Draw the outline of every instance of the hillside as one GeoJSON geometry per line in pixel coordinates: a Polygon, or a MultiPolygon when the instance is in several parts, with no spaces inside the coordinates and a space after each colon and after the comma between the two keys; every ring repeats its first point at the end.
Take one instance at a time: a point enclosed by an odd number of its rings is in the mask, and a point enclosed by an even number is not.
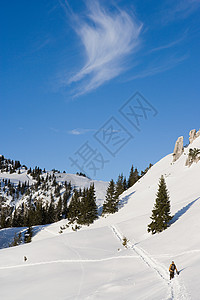
{"type": "Polygon", "coordinates": [[[189,166],[185,165],[191,149],[200,149],[200,137],[198,137],[185,148],[178,159],[173,162],[173,155],[169,154],[157,163],[133,186],[122,194],[120,200],[121,208],[116,214],[101,218],[89,227],[85,226],[78,232],[73,232],[68,228],[59,234],[60,226],[65,224],[65,220],[39,228],[32,243],[7,249],[0,250],[0,274],[2,286],[0,290],[0,298],[9,300],[20,299],[89,299],[134,299],[147,300],[174,299],[179,300],[190,299],[199,300],[200,241],[199,232],[200,224],[199,220],[200,210],[200,187],[199,183],[200,163],[198,159],[189,166]],[[153,235],[147,233],[147,226],[150,222],[150,218],[158,186],[158,182],[161,175],[165,178],[170,195],[171,211],[174,216],[170,227],[161,233],[153,235]],[[168,267],[172,260],[174,260],[181,274],[169,282],[168,267]],[[124,235],[129,240],[127,249],[121,245],[124,235]],[[28,257],[28,262],[23,261],[24,254],[28,257]],[[12,281],[12,292],[8,289],[12,281]]]}
{"type": "MultiPolygon", "coordinates": [[[[41,170],[40,176],[46,179],[49,177],[46,184],[50,187],[48,191],[45,195],[43,192],[42,184],[40,185],[32,196],[33,198],[42,197],[46,200],[50,200],[50,194],[53,193],[54,195],[55,187],[52,188],[51,182],[55,178],[56,182],[61,186],[60,194],[62,195],[64,191],[64,186],[65,182],[71,183],[72,188],[77,190],[89,187],[92,184],[94,184],[96,192],[97,203],[98,207],[101,207],[104,200],[106,190],[107,186],[107,182],[92,180],[86,177],[78,175],[57,172],[51,171],[44,172],[41,170]]],[[[26,194],[19,193],[18,198],[14,193],[14,197],[7,193],[7,188],[3,190],[4,185],[3,181],[10,181],[11,185],[16,189],[19,183],[26,184],[30,187],[37,183],[37,177],[32,176],[27,170],[27,168],[21,167],[13,173],[2,171],[0,172],[1,190],[1,197],[4,197],[5,204],[18,207],[22,202],[26,202],[28,198],[26,194]]],[[[55,201],[57,201],[59,197],[55,197],[55,201]]]]}
{"type": "MultiPolygon", "coordinates": [[[[39,225],[49,224],[66,217],[68,207],[76,189],[78,191],[91,188],[89,187],[94,184],[97,210],[100,215],[101,213],[108,183],[107,182],[92,180],[84,176],[77,175],[57,172],[59,171],[43,171],[37,167],[33,170],[29,169],[25,166],[21,166],[19,161],[15,162],[0,156],[0,228],[6,228],[1,230],[0,231],[0,248],[8,247],[8,246],[13,240],[15,232],[18,234],[21,230],[21,226],[39,225]],[[12,226],[14,228],[8,228],[12,226]]],[[[25,228],[23,232],[25,233],[25,228]]]]}

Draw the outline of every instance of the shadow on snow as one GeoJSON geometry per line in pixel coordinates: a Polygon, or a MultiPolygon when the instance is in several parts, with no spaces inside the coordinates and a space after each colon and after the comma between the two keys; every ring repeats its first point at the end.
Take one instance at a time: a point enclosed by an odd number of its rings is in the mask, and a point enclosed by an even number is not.
{"type": "Polygon", "coordinates": [[[119,209],[120,209],[126,205],[130,199],[130,198],[135,192],[135,191],[130,194],[126,196],[121,199],[120,198],[119,205],[119,209]]]}
{"type": "Polygon", "coordinates": [[[170,225],[176,222],[181,216],[187,212],[194,203],[200,199],[200,197],[198,197],[198,198],[194,200],[175,213],[175,216],[174,214],[172,221],[171,219],[170,225]]]}

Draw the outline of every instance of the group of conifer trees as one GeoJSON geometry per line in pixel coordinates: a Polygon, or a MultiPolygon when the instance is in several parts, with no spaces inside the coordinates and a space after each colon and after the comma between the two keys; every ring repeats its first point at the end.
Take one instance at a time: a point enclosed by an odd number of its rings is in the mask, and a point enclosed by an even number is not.
{"type": "Polygon", "coordinates": [[[20,161],[12,161],[14,160],[4,158],[4,156],[2,155],[0,155],[0,171],[3,172],[10,172],[10,174],[15,173],[17,169],[21,167],[21,165],[20,161]]]}
{"type": "Polygon", "coordinates": [[[76,223],[81,224],[88,225],[94,222],[98,217],[98,209],[96,204],[96,200],[94,184],[92,184],[89,188],[85,188],[82,190],[80,189],[79,191],[75,190],[69,205],[68,208],[68,212],[67,217],[71,223],[78,222],[76,223]]]}
{"type": "MultiPolygon", "coordinates": [[[[29,228],[34,225],[42,224],[40,225],[49,224],[60,220],[67,217],[71,223],[83,224],[88,225],[94,222],[98,217],[98,209],[96,204],[96,200],[94,184],[87,188],[78,191],[74,188],[73,196],[71,184],[66,182],[63,185],[58,183],[53,171],[53,175],[47,174],[46,179],[41,175],[46,172],[38,167],[33,169],[22,166],[32,178],[36,180],[36,183],[29,186],[29,182],[20,183],[16,186],[7,179],[0,180],[0,228],[11,227],[19,227],[26,226],[29,228]],[[6,197],[12,197],[13,203],[24,195],[29,199],[13,210],[12,207],[4,205],[6,201],[6,197]],[[40,191],[45,198],[48,194],[51,190],[50,202],[44,202],[41,198],[41,194],[37,197],[33,197],[34,193],[40,191]],[[60,193],[64,185],[65,191],[60,193]],[[3,191],[5,196],[1,196],[3,191]],[[71,200],[69,201],[71,195],[71,200]]],[[[119,207],[119,196],[127,189],[134,185],[141,177],[145,175],[152,165],[151,163],[146,169],[139,174],[138,170],[132,166],[130,172],[128,180],[121,173],[115,183],[113,179],[109,182],[104,203],[103,202],[102,216],[108,214],[112,214],[118,211],[119,207]]],[[[151,217],[152,221],[148,226],[148,232],[154,234],[162,231],[168,227],[172,218],[170,214],[170,203],[168,190],[163,176],[161,176],[154,206],[151,217]]],[[[0,171],[13,173],[18,171],[20,174],[21,162],[15,161],[9,159],[5,159],[4,156],[0,156],[0,171]]],[[[79,176],[85,176],[81,172],[79,176]]]]}
{"type": "Polygon", "coordinates": [[[141,174],[139,174],[138,170],[132,166],[130,172],[128,180],[121,174],[119,175],[116,184],[113,179],[109,182],[109,185],[107,189],[105,200],[103,206],[102,214],[103,216],[107,214],[112,214],[118,211],[119,207],[119,196],[126,190],[135,184],[140,178],[146,174],[148,170],[152,167],[152,164],[148,164],[150,165],[144,170],[146,171],[141,171],[141,174]]]}
{"type": "MultiPolygon", "coordinates": [[[[158,191],[156,197],[154,208],[153,208],[151,217],[152,221],[148,226],[147,230],[153,234],[161,232],[167,228],[170,224],[171,219],[174,217],[170,215],[170,205],[169,194],[164,177],[162,175],[159,181],[158,191]]],[[[112,214],[118,211],[119,205],[119,196],[128,188],[132,186],[152,167],[151,163],[148,168],[147,167],[143,173],[142,171],[140,176],[138,172],[132,165],[129,177],[127,182],[121,173],[118,178],[116,183],[112,180],[110,181],[103,206],[102,215],[103,216],[107,214],[112,214]]]]}
{"type": "MultiPolygon", "coordinates": [[[[0,228],[13,227],[17,227],[49,224],[58,221],[62,218],[67,216],[67,202],[71,195],[72,190],[71,183],[63,182],[65,183],[58,183],[54,174],[52,175],[47,174],[46,178],[36,173],[36,182],[29,187],[29,183],[18,183],[18,185],[15,185],[8,180],[4,179],[0,183],[0,228]],[[12,196],[12,201],[13,205],[6,205],[7,197],[9,197],[12,196]],[[15,201],[19,199],[25,199],[21,205],[15,206],[15,201]],[[46,197],[50,197],[50,202],[46,201],[46,197]]],[[[37,167],[35,170],[39,170],[37,167]]]]}

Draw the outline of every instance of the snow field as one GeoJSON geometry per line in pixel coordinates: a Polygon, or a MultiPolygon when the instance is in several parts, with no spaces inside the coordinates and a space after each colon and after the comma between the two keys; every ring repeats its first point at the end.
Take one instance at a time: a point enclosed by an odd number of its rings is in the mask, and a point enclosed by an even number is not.
{"type": "MultiPolygon", "coordinates": [[[[195,163],[189,168],[185,166],[186,157],[189,150],[189,146],[179,160],[172,164],[172,154],[165,157],[151,168],[148,173],[132,187],[121,195],[121,208],[118,213],[100,219],[90,226],[83,226],[79,232],[71,232],[68,228],[62,234],[58,234],[60,225],[64,225],[64,221],[40,228],[32,243],[12,248],[0,250],[0,280],[1,284],[0,299],[7,300],[45,299],[50,300],[78,299],[133,300],[199,300],[199,293],[200,280],[199,276],[200,264],[200,223],[199,219],[200,211],[200,186],[199,181],[200,163],[195,163]],[[170,195],[171,211],[174,216],[171,226],[160,234],[152,235],[147,233],[147,226],[150,222],[151,211],[154,205],[160,175],[164,175],[170,195]],[[168,268],[173,259],[181,273],[170,282],[168,268]],[[122,246],[122,240],[125,235],[129,241],[127,249],[122,246]],[[28,262],[23,262],[24,254],[28,257],[28,262]]],[[[200,137],[192,143],[192,147],[200,148],[200,137]]]]}

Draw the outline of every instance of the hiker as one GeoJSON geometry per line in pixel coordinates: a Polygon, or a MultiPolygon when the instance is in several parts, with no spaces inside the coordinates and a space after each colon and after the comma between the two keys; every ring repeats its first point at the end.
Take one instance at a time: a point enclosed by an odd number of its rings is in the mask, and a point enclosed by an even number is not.
{"type": "Polygon", "coordinates": [[[24,261],[26,262],[27,261],[27,257],[25,255],[24,257],[24,261]]]}
{"type": "Polygon", "coordinates": [[[174,273],[176,269],[176,272],[179,276],[179,271],[178,271],[174,262],[173,260],[172,263],[171,263],[169,268],[170,276],[170,281],[173,277],[174,279],[174,273]]]}

